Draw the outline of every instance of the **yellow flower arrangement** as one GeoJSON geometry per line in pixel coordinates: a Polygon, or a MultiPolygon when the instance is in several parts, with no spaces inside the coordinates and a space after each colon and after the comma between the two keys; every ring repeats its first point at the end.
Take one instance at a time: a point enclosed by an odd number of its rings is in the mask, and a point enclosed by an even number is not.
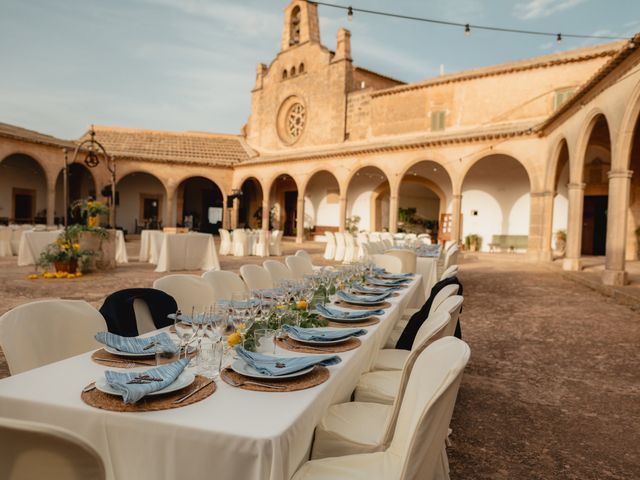
{"type": "Polygon", "coordinates": [[[241,343],[242,339],[241,332],[237,331],[230,335],[229,334],[227,341],[228,345],[232,347],[240,343],[241,343]]]}

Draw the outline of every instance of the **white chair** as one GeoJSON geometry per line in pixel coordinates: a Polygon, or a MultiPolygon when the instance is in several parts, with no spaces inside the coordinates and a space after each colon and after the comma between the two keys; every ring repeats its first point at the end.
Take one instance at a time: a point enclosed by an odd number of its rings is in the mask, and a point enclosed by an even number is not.
{"type": "Polygon", "coordinates": [[[249,239],[245,230],[243,229],[235,229],[233,232],[233,256],[246,256],[250,254],[249,245],[249,239]]]}
{"type": "Polygon", "coordinates": [[[101,347],[94,337],[96,333],[107,330],[106,322],[98,310],[84,301],[52,299],[32,302],[15,307],[0,317],[0,344],[12,375],[89,351],[101,347]]]}
{"type": "Polygon", "coordinates": [[[389,442],[383,439],[384,451],[327,458],[307,462],[297,471],[292,480],[307,480],[336,479],[347,480],[398,479],[403,480],[448,478],[443,449],[463,372],[471,353],[467,344],[455,338],[446,338],[434,343],[417,358],[398,412],[394,430],[388,429],[389,442]]]}
{"type": "Polygon", "coordinates": [[[402,273],[416,273],[417,256],[415,252],[411,250],[403,249],[393,249],[388,251],[384,254],[389,255],[396,257],[400,259],[402,263],[402,273]]]}
{"type": "Polygon", "coordinates": [[[419,234],[417,237],[421,244],[428,245],[432,244],[431,236],[428,234],[419,234]]]}
{"type": "Polygon", "coordinates": [[[12,234],[13,236],[13,230],[8,227],[0,227],[0,257],[11,256],[13,255],[11,244],[12,234]]]}
{"type": "Polygon", "coordinates": [[[335,261],[340,262],[344,259],[346,247],[345,240],[345,234],[341,232],[335,232],[336,245],[336,249],[334,259],[335,261]]]}
{"type": "Polygon", "coordinates": [[[257,234],[257,241],[255,247],[255,255],[261,257],[269,257],[269,244],[267,238],[267,231],[261,230],[257,234]]]}
{"type": "Polygon", "coordinates": [[[229,255],[232,251],[232,243],[230,234],[228,230],[220,228],[219,230],[220,240],[219,255],[229,255]]]}
{"type": "Polygon", "coordinates": [[[0,418],[0,443],[2,447],[0,451],[0,478],[7,480],[45,479],[52,480],[102,480],[106,478],[105,469],[102,459],[95,449],[84,440],[71,432],[61,428],[45,424],[5,418],[0,418]]]}
{"type": "Polygon", "coordinates": [[[271,235],[269,247],[269,255],[281,256],[282,254],[281,244],[283,236],[283,231],[279,230],[274,230],[272,235],[271,235]]]}
{"type": "Polygon", "coordinates": [[[446,269],[442,274],[440,278],[440,281],[457,276],[459,269],[458,265],[452,265],[446,269]]]}
{"type": "Polygon", "coordinates": [[[14,256],[18,255],[22,236],[25,230],[31,230],[31,227],[22,225],[12,229],[11,247],[14,256]]]}
{"type": "Polygon", "coordinates": [[[327,260],[331,260],[335,257],[336,249],[336,241],[333,232],[326,231],[324,235],[327,240],[325,249],[323,257],[327,260]]]}
{"type": "Polygon", "coordinates": [[[457,261],[458,255],[459,250],[457,246],[454,247],[447,251],[445,258],[444,265],[444,270],[448,269],[451,265],[454,265],[458,263],[457,261]]]}
{"type": "Polygon", "coordinates": [[[159,289],[172,296],[175,300],[179,309],[186,314],[190,314],[193,308],[197,311],[202,311],[211,305],[214,301],[214,292],[212,287],[209,282],[201,277],[195,275],[181,274],[173,274],[157,279],[153,284],[153,288],[159,289]]]}
{"type": "Polygon", "coordinates": [[[313,263],[311,255],[305,250],[304,249],[300,249],[295,252],[295,256],[297,256],[305,258],[312,264],[313,263]]]}
{"type": "Polygon", "coordinates": [[[402,273],[402,262],[399,258],[385,254],[375,254],[371,256],[374,263],[377,267],[383,268],[389,273],[402,273]]]}
{"type": "Polygon", "coordinates": [[[201,277],[210,284],[213,290],[213,301],[224,300],[231,300],[233,293],[243,293],[248,292],[247,286],[239,275],[230,271],[207,271],[201,277]]]}
{"type": "MultiPolygon", "coordinates": [[[[361,376],[354,392],[354,399],[358,401],[379,403],[391,405],[398,393],[401,386],[401,371],[393,370],[377,370],[366,373],[361,376]]],[[[448,313],[450,317],[449,322],[440,335],[443,336],[453,336],[463,301],[463,296],[453,296],[444,301],[433,313],[444,311],[448,313]]]]}
{"type": "Polygon", "coordinates": [[[292,272],[286,265],[279,261],[273,260],[268,260],[263,262],[263,266],[270,276],[274,285],[278,285],[282,280],[290,280],[294,278],[294,276],[292,272]]]}
{"type": "Polygon", "coordinates": [[[345,255],[344,253],[343,263],[351,263],[356,259],[357,253],[355,241],[353,235],[349,233],[344,233],[345,245],[345,255]]]}
{"type": "Polygon", "coordinates": [[[294,256],[288,256],[285,258],[285,262],[292,274],[294,279],[302,280],[305,275],[311,275],[314,271],[313,266],[307,257],[303,256],[296,255],[294,256]]]}
{"type": "Polygon", "coordinates": [[[240,267],[240,274],[247,286],[249,290],[274,288],[274,284],[270,274],[266,269],[258,265],[244,265],[240,267]]]}

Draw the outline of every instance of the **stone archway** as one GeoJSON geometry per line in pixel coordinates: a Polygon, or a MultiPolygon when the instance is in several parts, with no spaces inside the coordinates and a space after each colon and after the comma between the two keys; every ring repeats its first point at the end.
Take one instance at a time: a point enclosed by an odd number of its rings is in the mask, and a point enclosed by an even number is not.
{"type": "MultiPolygon", "coordinates": [[[[95,179],[92,172],[84,165],[80,163],[73,163],[68,166],[67,206],[71,206],[74,202],[91,197],[96,200],[98,194],[95,179]]],[[[55,217],[64,217],[64,172],[62,169],[58,174],[55,188],[56,192],[55,217]]],[[[83,220],[72,216],[73,211],[70,208],[68,222],[70,224],[81,222],[83,220]]]]}
{"type": "Polygon", "coordinates": [[[161,229],[164,225],[166,198],[167,193],[164,184],[155,176],[146,172],[133,172],[124,176],[117,182],[116,189],[117,194],[116,204],[118,224],[130,233],[139,233],[143,229],[161,229]]]}
{"type": "Polygon", "coordinates": [[[8,156],[0,161],[0,223],[46,223],[47,215],[47,195],[48,191],[46,174],[44,169],[36,159],[31,156],[20,153],[16,153],[8,156]]]}
{"type": "Polygon", "coordinates": [[[390,230],[390,215],[391,201],[388,178],[380,168],[373,166],[364,166],[354,172],[348,184],[346,197],[347,201],[347,219],[353,219],[360,218],[357,226],[359,230],[375,231],[390,230]],[[376,194],[376,192],[383,192],[386,187],[388,193],[376,194]]]}
{"type": "Polygon", "coordinates": [[[190,228],[196,231],[211,233],[217,233],[222,226],[224,213],[223,196],[222,192],[218,185],[210,179],[199,176],[193,176],[185,179],[180,183],[177,189],[177,210],[178,226],[190,228]]]}
{"type": "Polygon", "coordinates": [[[240,189],[243,195],[239,197],[238,214],[238,219],[237,226],[240,228],[248,228],[257,229],[261,228],[262,222],[263,189],[258,179],[254,177],[249,177],[242,182],[240,189]]]}
{"type": "Polygon", "coordinates": [[[321,234],[326,231],[338,231],[340,224],[340,186],[336,177],[330,172],[326,170],[321,170],[314,173],[307,182],[304,193],[304,227],[311,229],[317,234],[321,234]]]}
{"type": "Polygon", "coordinates": [[[299,192],[297,183],[293,177],[287,174],[281,174],[276,176],[270,184],[269,201],[270,229],[282,230],[286,236],[291,236],[296,235],[297,231],[298,198],[299,192]]]}

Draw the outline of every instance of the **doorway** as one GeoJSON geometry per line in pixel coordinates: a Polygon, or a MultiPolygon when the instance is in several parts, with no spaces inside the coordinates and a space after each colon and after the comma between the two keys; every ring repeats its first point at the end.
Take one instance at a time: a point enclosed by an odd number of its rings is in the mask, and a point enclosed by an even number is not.
{"type": "Polygon", "coordinates": [[[13,212],[13,216],[15,223],[33,223],[35,215],[35,204],[36,206],[35,197],[36,193],[35,190],[13,188],[13,203],[14,207],[13,212]]]}
{"type": "Polygon", "coordinates": [[[297,214],[297,201],[298,191],[289,191],[284,193],[284,205],[285,211],[284,234],[288,236],[295,235],[296,220],[297,214]]]}
{"type": "Polygon", "coordinates": [[[584,196],[582,244],[582,254],[587,255],[602,256],[606,254],[607,209],[608,203],[608,196],[604,195],[596,196],[584,196]]]}

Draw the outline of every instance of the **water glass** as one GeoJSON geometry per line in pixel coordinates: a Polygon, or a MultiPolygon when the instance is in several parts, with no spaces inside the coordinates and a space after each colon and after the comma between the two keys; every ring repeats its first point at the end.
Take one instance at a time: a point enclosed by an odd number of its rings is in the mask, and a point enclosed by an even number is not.
{"type": "Polygon", "coordinates": [[[275,339],[276,331],[272,329],[258,329],[254,332],[255,348],[256,352],[260,353],[271,354],[275,354],[275,339]]]}

